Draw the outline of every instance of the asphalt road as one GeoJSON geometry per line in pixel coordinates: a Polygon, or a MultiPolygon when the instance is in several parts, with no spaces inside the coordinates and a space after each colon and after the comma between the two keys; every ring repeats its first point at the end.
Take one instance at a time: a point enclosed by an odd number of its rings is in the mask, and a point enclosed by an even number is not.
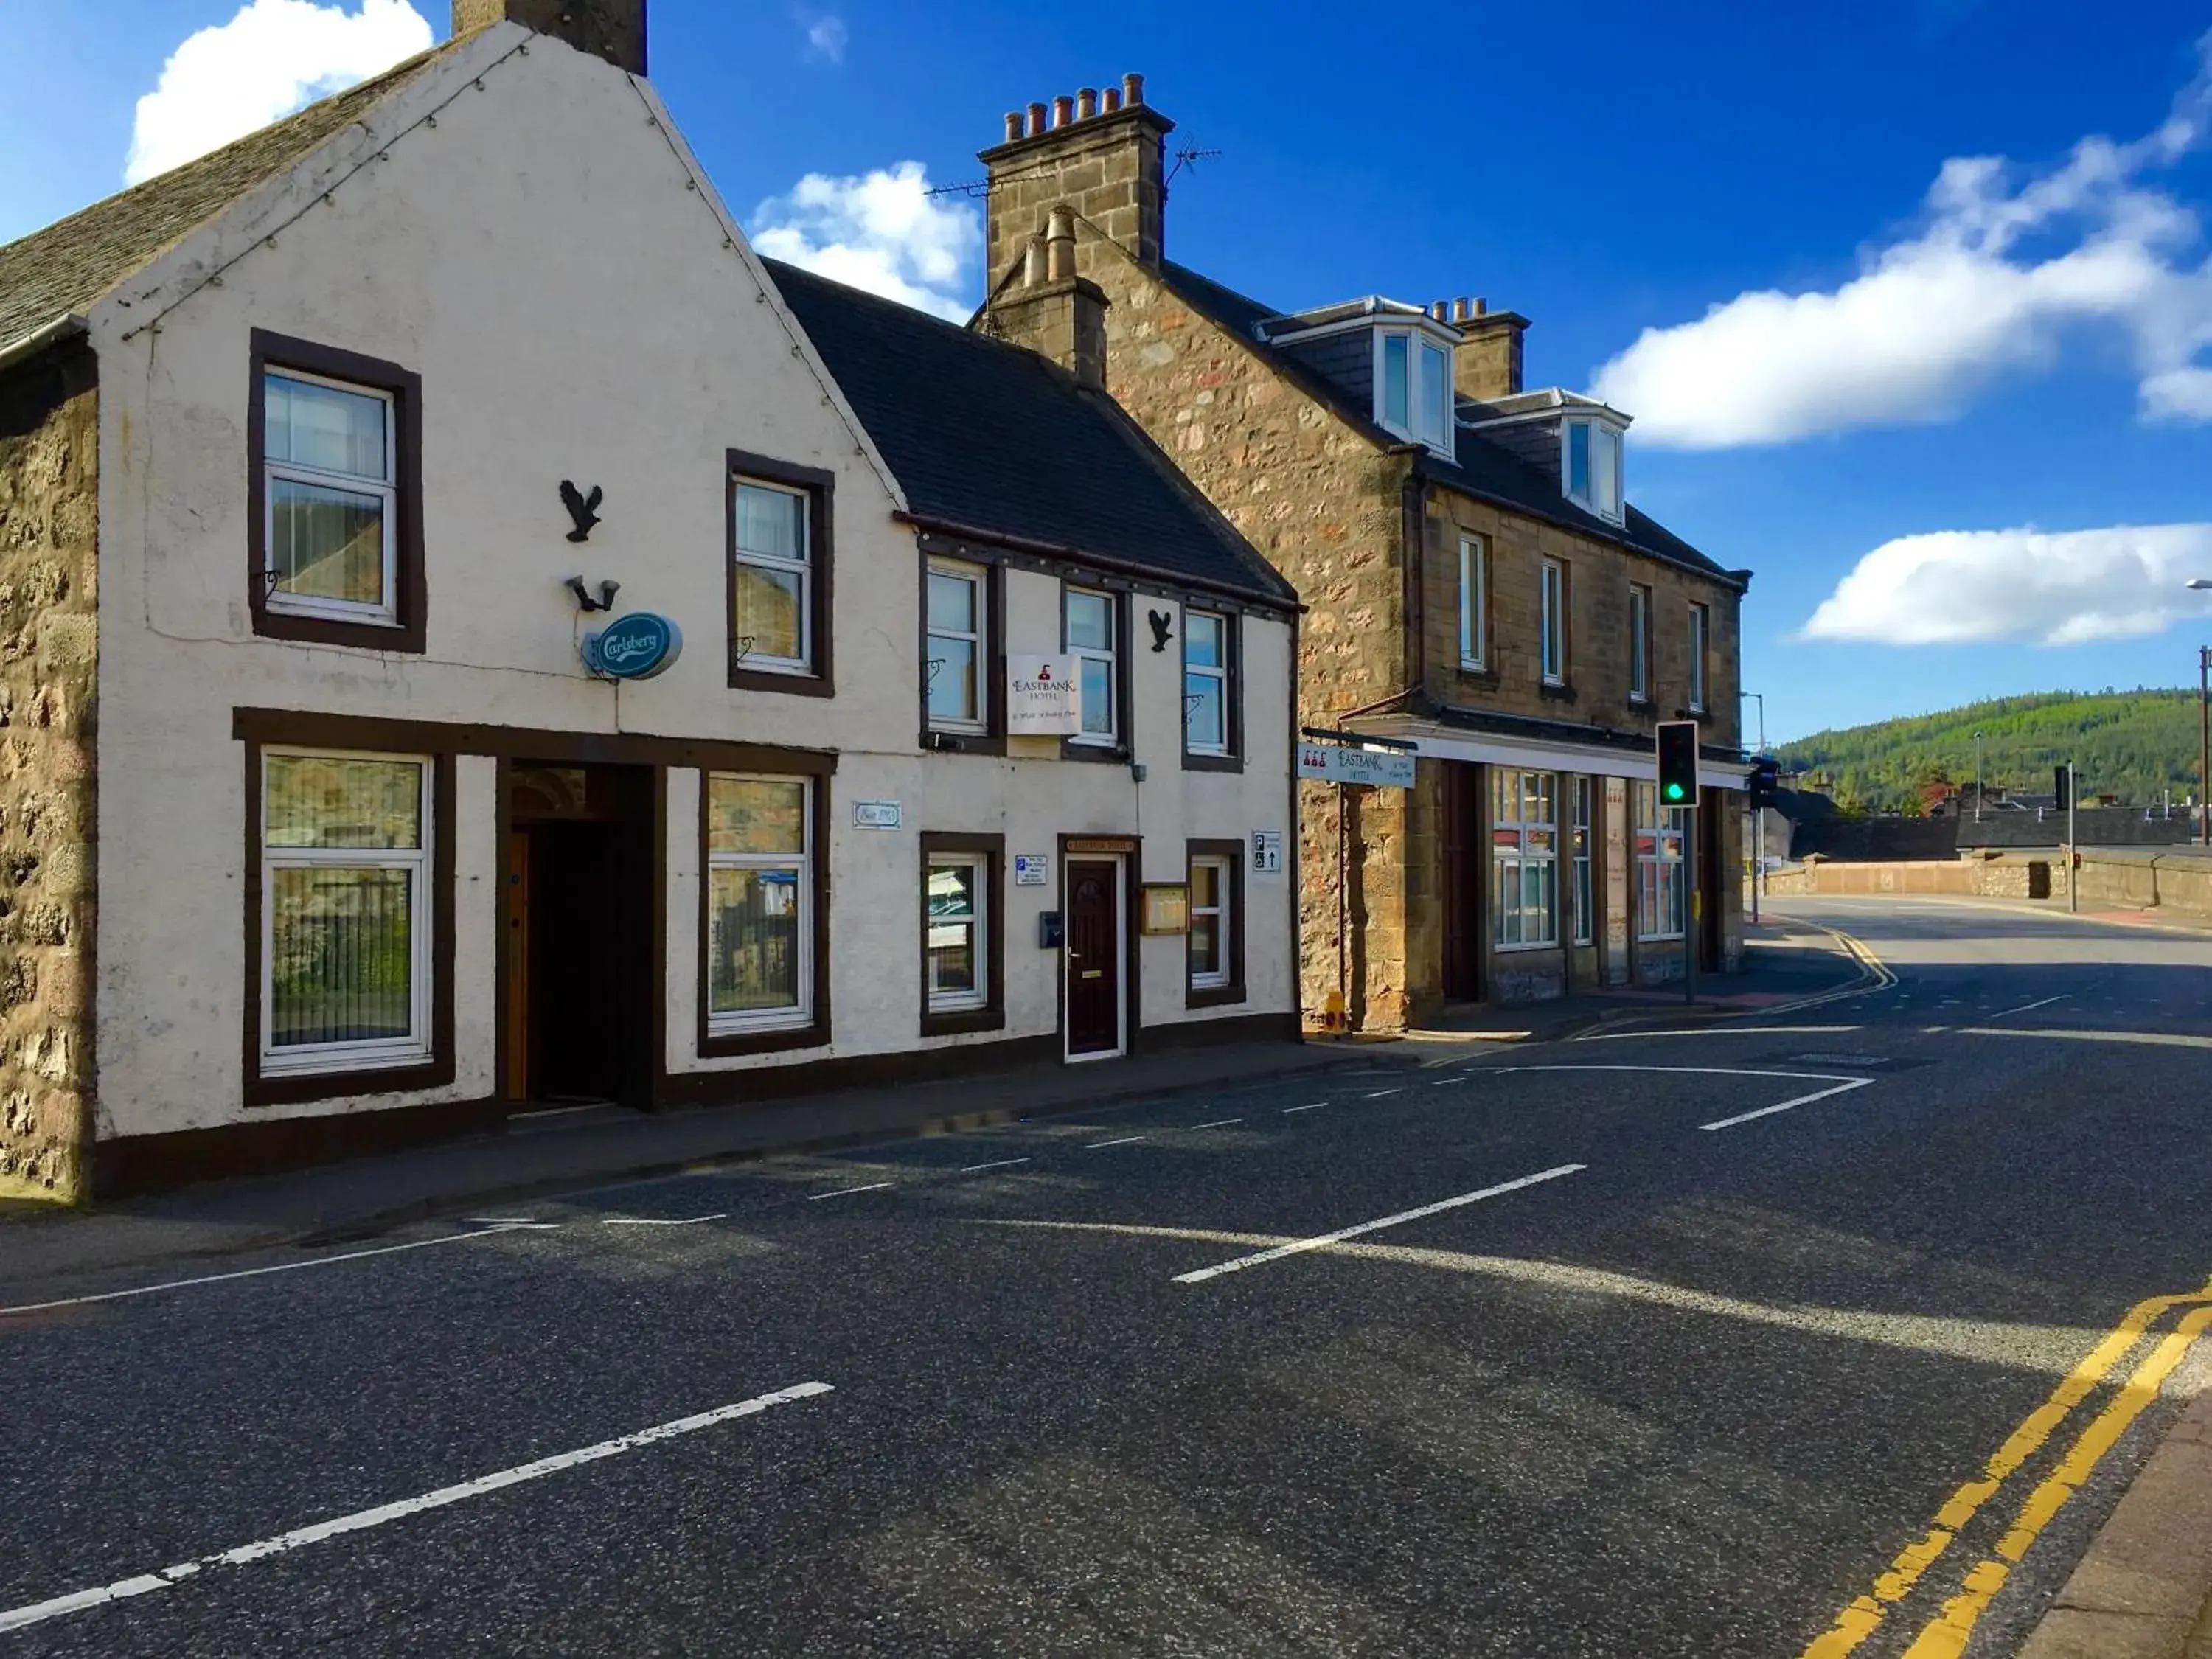
{"type": "Polygon", "coordinates": [[[1747,1656],[1947,1654],[2013,1649],[2207,1362],[2178,1332],[2212,1277],[2205,1087],[2212,1077],[2212,939],[1961,903],[1803,900],[1788,908],[1856,934],[1896,971],[1894,987],[1698,1031],[1437,1053],[1431,1060],[599,1192],[347,1245],[143,1273],[0,1321],[0,1656],[495,1655],[1747,1656]]]}

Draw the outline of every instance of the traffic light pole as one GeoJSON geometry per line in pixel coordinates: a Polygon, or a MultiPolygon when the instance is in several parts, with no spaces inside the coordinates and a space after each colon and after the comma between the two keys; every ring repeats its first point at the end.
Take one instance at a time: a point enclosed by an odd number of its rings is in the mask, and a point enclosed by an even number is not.
{"type": "Polygon", "coordinates": [[[2075,813],[2078,801],[2078,781],[2073,763],[2067,763],[2068,799],[2067,860],[2069,913],[2078,912],[2078,848],[2075,813]]]}
{"type": "Polygon", "coordinates": [[[1694,1005],[1698,950],[1702,927],[1702,893],[1698,876],[1701,866],[1698,855],[1699,809],[1694,804],[1686,810],[1686,918],[1684,968],[1685,998],[1686,1005],[1694,1005]]]}

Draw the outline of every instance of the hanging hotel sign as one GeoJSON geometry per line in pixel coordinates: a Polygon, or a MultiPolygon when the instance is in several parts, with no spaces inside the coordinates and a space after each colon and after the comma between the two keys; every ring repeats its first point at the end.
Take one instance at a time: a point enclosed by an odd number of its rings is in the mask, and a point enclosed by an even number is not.
{"type": "Polygon", "coordinates": [[[1074,671],[1074,659],[1070,656],[1010,653],[1008,660],[1007,732],[1010,736],[1073,736],[1080,732],[1080,696],[1074,671]]]}
{"type": "Polygon", "coordinates": [[[625,614],[602,629],[586,633],[581,651],[586,669],[594,675],[620,680],[641,680],[658,676],[676,662],[682,650],[681,631],[672,619],[657,613],[640,611],[625,614]]]}
{"type": "Polygon", "coordinates": [[[1346,784],[1396,788],[1411,788],[1415,781],[1416,757],[1413,753],[1379,750],[1302,741],[1297,750],[1297,776],[1346,784]]]}

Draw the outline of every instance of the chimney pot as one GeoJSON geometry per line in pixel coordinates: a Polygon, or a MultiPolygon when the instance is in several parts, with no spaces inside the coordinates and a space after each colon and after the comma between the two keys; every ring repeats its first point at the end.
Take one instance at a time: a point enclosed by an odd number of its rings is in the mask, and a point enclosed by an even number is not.
{"type": "Polygon", "coordinates": [[[1479,295],[1473,300],[1472,309],[1474,317],[1480,317],[1486,313],[1486,301],[1479,295]]]}
{"type": "Polygon", "coordinates": [[[1024,252],[1024,286],[1032,288],[1041,286],[1047,279],[1048,258],[1045,239],[1042,234],[1032,234],[1027,242],[1024,252]]]}
{"type": "Polygon", "coordinates": [[[1102,94],[1102,112],[1109,114],[1118,111],[1121,106],[1121,94],[1118,88],[1109,87],[1102,94]]]}
{"type": "Polygon", "coordinates": [[[1068,125],[1073,117],[1073,99],[1067,95],[1060,95],[1054,100],[1052,125],[1056,129],[1068,125]]]}
{"type": "Polygon", "coordinates": [[[1007,142],[1020,138],[1024,132],[1024,118],[1019,111],[1006,112],[1005,118],[1005,136],[1007,142]]]}
{"type": "Polygon", "coordinates": [[[1056,282],[1075,277],[1075,237],[1073,210],[1065,204],[1052,208],[1048,218],[1046,240],[1048,280],[1056,282]]]}
{"type": "Polygon", "coordinates": [[[1144,102],[1144,76],[1139,73],[1126,73],[1122,78],[1124,102],[1130,106],[1141,106],[1144,102]]]}
{"type": "Polygon", "coordinates": [[[1459,296],[1453,301],[1451,319],[1455,322],[1463,322],[1468,319],[1470,301],[1468,297],[1459,296]]]}
{"type": "Polygon", "coordinates": [[[1033,102],[1027,106],[1027,129],[1029,136],[1036,136],[1042,133],[1046,129],[1047,107],[1042,102],[1033,102]]]}
{"type": "Polygon", "coordinates": [[[1096,88],[1085,88],[1079,89],[1077,97],[1077,117],[1079,120],[1087,120],[1097,114],[1097,93],[1096,88]]]}
{"type": "Polygon", "coordinates": [[[1443,299],[1431,302],[1429,308],[1431,319],[1440,322],[1445,321],[1448,313],[1448,303],[1443,299]]]}

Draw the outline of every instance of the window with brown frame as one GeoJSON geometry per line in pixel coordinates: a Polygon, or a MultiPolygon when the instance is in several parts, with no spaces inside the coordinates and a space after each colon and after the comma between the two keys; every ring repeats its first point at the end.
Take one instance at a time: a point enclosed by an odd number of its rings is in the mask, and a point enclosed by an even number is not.
{"type": "Polygon", "coordinates": [[[1187,978],[1186,1007],[1194,1008],[1238,1003],[1246,1000],[1243,876],[1244,843],[1237,840],[1193,839],[1186,842],[1190,922],[1186,938],[1187,978]]]}
{"type": "Polygon", "coordinates": [[[834,473],[733,449],[728,452],[726,498],[728,643],[728,684],[732,688],[819,696],[833,695],[834,473]]]}
{"type": "Polygon", "coordinates": [[[249,341],[252,387],[247,422],[249,604],[255,632],[265,637],[384,651],[421,653],[424,648],[427,593],[421,499],[421,382],[418,375],[394,363],[256,329],[249,341]]]}
{"type": "Polygon", "coordinates": [[[921,1035],[936,1036],[1003,1029],[1005,969],[1003,883],[1003,835],[925,832],[921,836],[921,1035]]]}

